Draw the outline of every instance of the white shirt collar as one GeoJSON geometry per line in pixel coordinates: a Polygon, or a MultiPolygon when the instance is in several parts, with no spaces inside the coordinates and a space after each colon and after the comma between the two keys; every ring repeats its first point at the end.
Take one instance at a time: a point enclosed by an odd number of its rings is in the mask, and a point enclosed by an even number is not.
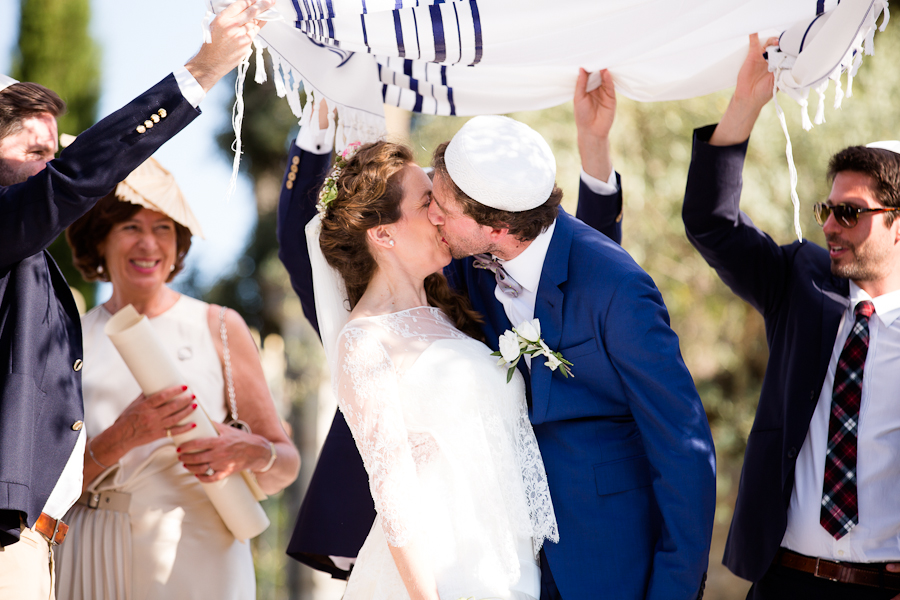
{"type": "Polygon", "coordinates": [[[548,228],[534,239],[522,253],[510,260],[499,259],[506,272],[522,287],[532,292],[536,292],[539,285],[544,261],[555,229],[555,219],[548,228]]]}
{"type": "Polygon", "coordinates": [[[872,301],[875,307],[875,312],[881,321],[886,327],[890,327],[893,322],[900,314],[900,289],[872,298],[856,284],[851,279],[850,284],[850,311],[852,315],[856,305],[861,301],[866,300],[872,301]]]}

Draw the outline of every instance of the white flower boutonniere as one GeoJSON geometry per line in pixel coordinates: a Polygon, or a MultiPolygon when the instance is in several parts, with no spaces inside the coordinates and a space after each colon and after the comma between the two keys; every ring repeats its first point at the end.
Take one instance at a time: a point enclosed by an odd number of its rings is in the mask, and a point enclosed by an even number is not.
{"type": "Polygon", "coordinates": [[[560,352],[552,352],[540,336],[540,322],[536,318],[529,321],[525,321],[511,330],[507,330],[499,339],[499,350],[492,353],[491,356],[499,356],[498,365],[508,364],[507,383],[511,380],[517,364],[523,355],[533,356],[542,354],[545,358],[545,365],[554,372],[558,367],[564,377],[573,376],[570,368],[573,364],[563,358],[560,352]]]}

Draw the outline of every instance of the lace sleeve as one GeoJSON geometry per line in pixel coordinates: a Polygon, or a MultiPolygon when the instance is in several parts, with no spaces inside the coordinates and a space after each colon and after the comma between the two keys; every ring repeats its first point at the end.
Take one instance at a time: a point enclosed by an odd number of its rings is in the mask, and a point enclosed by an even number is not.
{"type": "Polygon", "coordinates": [[[376,335],[362,328],[350,327],[344,329],[337,341],[333,385],[340,408],[352,433],[369,477],[370,489],[376,509],[382,520],[382,526],[387,543],[395,547],[404,546],[410,541],[415,530],[419,503],[418,480],[397,389],[397,377],[393,363],[376,335]]]}

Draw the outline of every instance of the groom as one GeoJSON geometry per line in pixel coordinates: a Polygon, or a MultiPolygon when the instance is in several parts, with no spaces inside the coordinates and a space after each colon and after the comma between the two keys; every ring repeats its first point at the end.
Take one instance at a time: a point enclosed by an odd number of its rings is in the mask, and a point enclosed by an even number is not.
{"type": "Polygon", "coordinates": [[[504,117],[475,117],[435,152],[434,190],[428,216],[439,229],[455,260],[444,270],[452,286],[469,297],[474,308],[486,317],[483,328],[488,345],[496,351],[501,334],[526,320],[538,318],[544,343],[572,363],[573,377],[565,378],[538,356],[518,364],[526,382],[531,420],[544,460],[560,532],[560,544],[546,544],[541,554],[542,600],[614,598],[674,600],[702,597],[715,505],[715,457],[705,413],[679,349],[663,300],[650,277],[616,244],[560,209],[561,191],[555,185],[555,160],[545,140],[528,126],[504,117]]]}

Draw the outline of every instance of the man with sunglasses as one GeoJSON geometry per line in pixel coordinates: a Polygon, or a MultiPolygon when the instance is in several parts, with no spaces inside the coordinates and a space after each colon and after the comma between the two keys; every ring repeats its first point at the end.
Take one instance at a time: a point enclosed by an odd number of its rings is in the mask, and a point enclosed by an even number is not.
{"type": "Polygon", "coordinates": [[[770,355],[753,428],[749,436],[737,501],[724,557],[725,566],[739,576],[754,582],[748,599],[900,599],[900,519],[900,475],[895,458],[900,450],[900,222],[900,141],[850,147],[832,157],[827,174],[834,184],[826,201],[815,205],[816,218],[823,227],[827,249],[805,241],[779,246],[740,210],[741,173],[749,135],[763,106],[771,97],[774,82],[756,35],[751,37],[749,53],[739,75],[734,95],[719,125],[696,129],[683,213],[688,238],[728,286],[764,316],[770,355]]]}

